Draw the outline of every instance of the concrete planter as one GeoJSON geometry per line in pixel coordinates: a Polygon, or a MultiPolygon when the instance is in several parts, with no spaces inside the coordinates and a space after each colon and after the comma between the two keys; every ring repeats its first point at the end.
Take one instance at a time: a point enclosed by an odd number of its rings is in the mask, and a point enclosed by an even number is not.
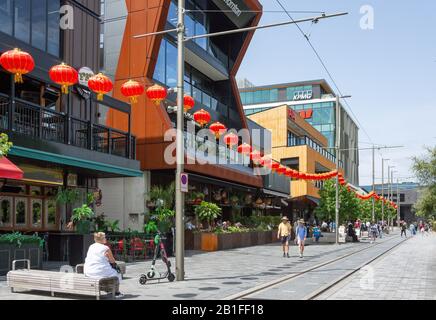
{"type": "MultiPolygon", "coordinates": [[[[20,248],[14,245],[6,244],[0,244],[0,276],[6,275],[8,271],[12,270],[12,260],[30,259],[30,267],[34,269],[42,269],[43,255],[43,248],[36,244],[22,244],[20,248]]],[[[24,264],[17,263],[17,268],[25,267],[24,264]]]]}
{"type": "Polygon", "coordinates": [[[201,243],[199,247],[203,251],[212,251],[225,250],[246,247],[266,244],[276,242],[276,231],[251,231],[253,232],[230,233],[220,233],[222,234],[208,233],[206,232],[194,234],[194,243],[196,242],[195,235],[198,235],[201,243]]]}

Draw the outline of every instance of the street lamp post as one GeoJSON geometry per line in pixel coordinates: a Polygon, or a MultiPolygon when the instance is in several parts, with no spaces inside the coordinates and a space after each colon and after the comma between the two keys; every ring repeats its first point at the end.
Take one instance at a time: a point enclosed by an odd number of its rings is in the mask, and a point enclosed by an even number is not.
{"type": "MultiPolygon", "coordinates": [[[[393,182],[391,178],[392,178],[391,168],[392,169],[396,167],[394,166],[388,166],[388,193],[387,198],[390,202],[391,198],[392,188],[392,182],[393,182]]],[[[393,221],[393,217],[392,219],[391,217],[392,227],[394,226],[393,221]]]]}
{"type": "Polygon", "coordinates": [[[184,169],[184,139],[183,135],[184,129],[184,110],[183,106],[184,92],[184,39],[185,27],[184,23],[185,5],[185,0],[178,0],[178,13],[177,36],[177,48],[178,52],[177,63],[177,116],[176,151],[176,175],[175,179],[176,183],[176,192],[175,196],[176,208],[176,215],[175,219],[176,229],[176,278],[178,282],[184,280],[184,197],[181,188],[181,175],[184,169]]]}
{"type": "MultiPolygon", "coordinates": [[[[383,198],[384,196],[384,161],[388,161],[391,159],[388,159],[382,158],[382,177],[381,194],[383,198]]],[[[384,201],[382,201],[382,223],[384,223],[384,201]]],[[[388,220],[388,231],[389,229],[389,218],[388,220]]]]}
{"type": "MultiPolygon", "coordinates": [[[[340,146],[341,123],[340,110],[340,98],[351,98],[350,94],[346,96],[341,96],[337,95],[336,98],[336,135],[335,139],[336,159],[336,169],[339,174],[339,165],[340,151],[341,151],[340,146]]],[[[336,226],[335,231],[335,243],[339,245],[339,205],[340,207],[339,200],[339,175],[336,175],[336,184],[335,207],[335,222],[336,226]]]]}

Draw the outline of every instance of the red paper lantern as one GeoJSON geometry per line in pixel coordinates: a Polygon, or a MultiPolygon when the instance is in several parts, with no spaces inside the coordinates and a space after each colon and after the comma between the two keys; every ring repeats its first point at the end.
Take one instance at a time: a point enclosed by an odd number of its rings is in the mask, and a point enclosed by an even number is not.
{"type": "Polygon", "coordinates": [[[231,132],[229,133],[227,133],[223,138],[224,143],[230,148],[238,144],[239,138],[237,135],[231,132]]]}
{"type": "Polygon", "coordinates": [[[262,157],[261,158],[259,162],[261,165],[267,168],[272,168],[272,161],[271,156],[267,155],[266,155],[262,157]]]}
{"type": "Polygon", "coordinates": [[[15,83],[23,83],[22,75],[30,72],[34,69],[35,65],[33,57],[28,53],[21,50],[17,48],[6,52],[4,52],[0,57],[0,65],[6,70],[14,75],[14,79],[15,83]]]}
{"type": "Polygon", "coordinates": [[[157,105],[159,105],[162,101],[166,99],[167,95],[167,89],[157,84],[152,85],[154,86],[149,87],[146,91],[146,96],[157,105]]]}
{"type": "Polygon", "coordinates": [[[110,78],[101,73],[98,74],[93,76],[88,80],[88,86],[91,90],[97,94],[97,98],[98,102],[103,100],[103,96],[109,92],[113,89],[113,84],[110,78]]]}
{"type": "Polygon", "coordinates": [[[201,127],[202,127],[208,123],[210,122],[211,118],[210,114],[206,111],[203,109],[200,110],[194,113],[194,120],[198,123],[199,123],[201,127]]]}
{"type": "Polygon", "coordinates": [[[255,150],[253,150],[250,154],[250,158],[255,164],[259,164],[262,157],[259,151],[255,150]]]}
{"type": "Polygon", "coordinates": [[[68,87],[73,85],[77,83],[78,81],[78,73],[75,69],[68,65],[64,63],[62,63],[62,64],[54,66],[49,70],[49,76],[52,81],[60,85],[61,85],[61,89],[63,94],[68,94],[68,87]]]}
{"type": "Polygon", "coordinates": [[[209,130],[215,135],[216,139],[219,139],[220,135],[226,131],[227,129],[225,125],[219,122],[215,122],[209,126],[209,130]]]}
{"type": "Polygon", "coordinates": [[[237,149],[237,152],[242,154],[247,155],[251,153],[252,149],[250,145],[246,143],[242,143],[244,144],[239,145],[237,149]]]}
{"type": "Polygon", "coordinates": [[[278,162],[274,161],[272,161],[271,164],[271,168],[273,171],[277,171],[277,170],[280,166],[280,164],[278,162]]]}
{"type": "Polygon", "coordinates": [[[194,99],[190,96],[188,95],[184,95],[184,103],[183,101],[184,108],[184,112],[188,112],[190,110],[194,107],[195,103],[194,99]]]}
{"type": "Polygon", "coordinates": [[[307,174],[305,173],[299,172],[299,179],[307,180],[307,174]]]}
{"type": "Polygon", "coordinates": [[[293,170],[289,168],[287,168],[285,174],[287,176],[291,178],[293,177],[293,170]]]}
{"type": "Polygon", "coordinates": [[[280,166],[276,169],[276,173],[280,174],[284,174],[286,171],[286,167],[285,167],[281,165],[278,165],[280,166]]]}
{"type": "Polygon", "coordinates": [[[121,88],[121,92],[124,96],[129,98],[131,104],[137,103],[138,101],[138,97],[142,95],[144,92],[144,86],[142,85],[138,82],[133,80],[130,80],[123,84],[121,88]]]}

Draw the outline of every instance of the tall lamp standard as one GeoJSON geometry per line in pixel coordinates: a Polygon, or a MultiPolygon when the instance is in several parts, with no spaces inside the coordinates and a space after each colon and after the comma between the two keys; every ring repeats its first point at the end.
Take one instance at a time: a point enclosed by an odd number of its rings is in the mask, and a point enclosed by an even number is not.
{"type": "MultiPolygon", "coordinates": [[[[385,161],[389,161],[391,159],[388,159],[382,158],[382,184],[381,193],[383,198],[384,196],[384,163],[385,161]]],[[[382,223],[384,223],[384,201],[382,201],[382,223]]],[[[388,221],[388,229],[389,227],[389,219],[388,221]]]]}
{"type": "MultiPolygon", "coordinates": [[[[387,199],[390,200],[391,200],[392,187],[391,170],[392,169],[396,167],[394,166],[388,166],[388,194],[387,199]]],[[[392,219],[392,228],[393,226],[393,217],[392,219]]]]}
{"type": "MultiPolygon", "coordinates": [[[[351,95],[347,95],[341,96],[337,95],[336,98],[336,135],[335,139],[336,159],[336,169],[339,174],[340,145],[341,124],[340,109],[340,99],[351,98],[351,95]]],[[[336,184],[335,207],[335,224],[336,226],[335,231],[336,231],[335,238],[335,242],[337,246],[339,243],[339,175],[336,175],[336,184]]]]}

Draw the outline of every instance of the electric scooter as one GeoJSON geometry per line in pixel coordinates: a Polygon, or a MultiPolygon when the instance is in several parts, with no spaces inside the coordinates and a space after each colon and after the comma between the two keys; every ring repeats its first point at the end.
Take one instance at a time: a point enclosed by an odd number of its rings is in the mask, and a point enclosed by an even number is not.
{"type": "Polygon", "coordinates": [[[160,233],[158,233],[155,237],[154,241],[155,245],[154,254],[151,267],[149,271],[145,274],[141,274],[139,281],[141,285],[146,285],[147,281],[154,280],[158,280],[158,282],[163,279],[168,279],[169,282],[173,282],[175,279],[175,275],[171,271],[171,263],[168,258],[160,233]],[[163,263],[167,266],[167,270],[163,273],[158,272],[155,267],[156,261],[160,252],[163,263]]]}

